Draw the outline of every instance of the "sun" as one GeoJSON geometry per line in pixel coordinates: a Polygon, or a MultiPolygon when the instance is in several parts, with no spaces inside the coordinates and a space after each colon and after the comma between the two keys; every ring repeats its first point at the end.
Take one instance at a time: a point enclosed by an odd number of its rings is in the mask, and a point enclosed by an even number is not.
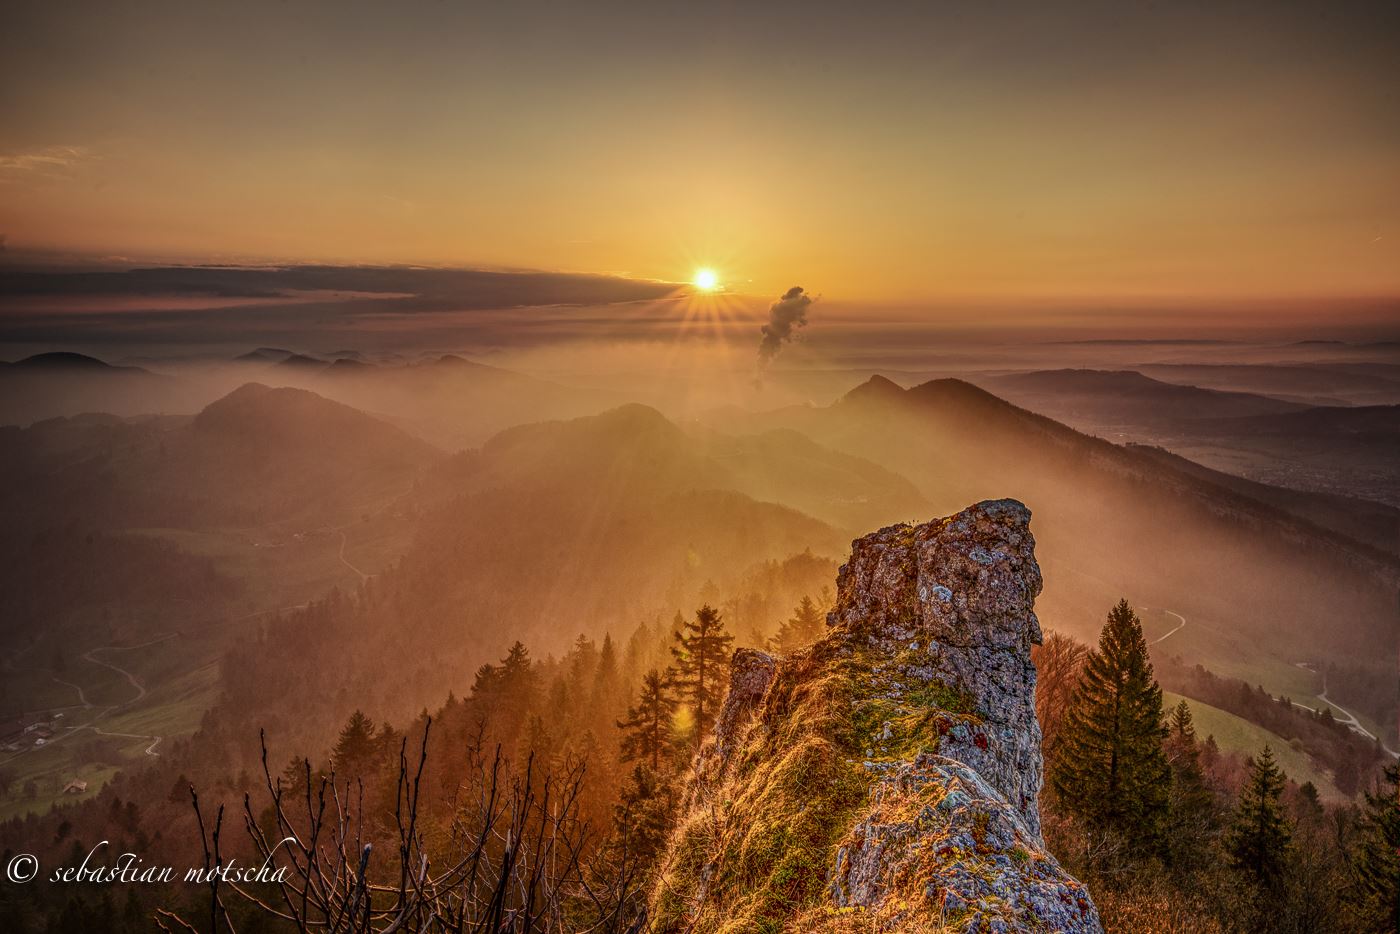
{"type": "Polygon", "coordinates": [[[700,268],[695,271],[692,282],[693,285],[700,290],[708,292],[717,290],[720,286],[718,275],[713,269],[705,268],[700,268]]]}

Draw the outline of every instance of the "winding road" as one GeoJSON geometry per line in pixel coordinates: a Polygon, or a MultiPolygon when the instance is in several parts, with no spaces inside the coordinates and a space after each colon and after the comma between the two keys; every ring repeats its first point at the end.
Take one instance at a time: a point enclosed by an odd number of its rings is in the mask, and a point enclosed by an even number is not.
{"type": "Polygon", "coordinates": [[[1187,625],[1185,617],[1180,614],[1170,610],[1163,609],[1163,612],[1176,618],[1179,622],[1177,626],[1156,639],[1152,640],[1151,645],[1159,644],[1178,632],[1187,625]]]}
{"type": "MultiPolygon", "coordinates": [[[[1355,714],[1328,698],[1327,693],[1326,677],[1324,672],[1323,679],[1323,691],[1314,697],[1332,710],[1334,718],[1354,732],[1372,741],[1378,741],[1378,737],[1361,724],[1355,714]]],[[[1294,666],[1316,675],[1316,670],[1310,662],[1296,662],[1294,666]]],[[[1379,741],[1382,749],[1393,758],[1400,759],[1400,753],[1392,749],[1383,741],[1379,741]]],[[[1296,706],[1317,713],[1322,709],[1291,701],[1296,706]]]]}
{"type": "MultiPolygon", "coordinates": [[[[125,646],[111,645],[94,648],[82,654],[83,659],[97,665],[113,670],[125,678],[137,692],[135,696],[119,704],[99,707],[90,702],[81,686],[52,675],[53,681],[72,688],[77,692],[81,709],[99,711],[85,723],[68,727],[67,731],[46,741],[43,746],[27,746],[5,759],[0,760],[0,764],[8,763],[38,749],[46,749],[84,730],[88,730],[103,736],[151,740],[144,751],[147,756],[160,756],[155,750],[164,738],[160,735],[123,733],[104,731],[93,725],[112,713],[135,704],[146,696],[147,690],[143,683],[131,672],[113,663],[97,657],[96,653],[107,651],[127,651],[148,647],[176,637],[179,633],[170,633],[140,644],[125,646]]],[[[36,713],[49,713],[73,708],[49,708],[36,713]]]]}
{"type": "Polygon", "coordinates": [[[175,637],[178,633],[170,633],[164,636],[140,644],[129,646],[107,646],[95,648],[85,653],[82,657],[89,661],[112,670],[124,676],[137,691],[137,695],[119,706],[124,707],[135,703],[140,700],[146,695],[147,691],[143,684],[130,672],[116,665],[96,657],[96,653],[102,651],[125,651],[143,648],[163,642],[175,637]]]}
{"type": "MultiPolygon", "coordinates": [[[[160,756],[156,749],[163,740],[163,735],[135,734],[101,730],[95,724],[115,712],[136,704],[147,696],[148,690],[142,681],[132,672],[109,660],[98,657],[98,653],[131,651],[155,645],[177,637],[179,633],[173,632],[135,645],[112,645],[96,647],[82,654],[82,659],[113,671],[125,678],[136,692],[134,696],[118,704],[100,705],[91,702],[82,686],[51,674],[51,680],[74,690],[79,701],[77,705],[59,706],[30,711],[37,714],[50,714],[72,710],[97,710],[96,714],[85,723],[67,727],[65,731],[46,741],[43,747],[27,746],[0,761],[1,766],[38,749],[45,749],[84,730],[103,736],[152,740],[143,752],[152,757],[160,756]]],[[[230,622],[238,622],[304,607],[306,603],[253,612],[230,622]]],[[[12,671],[19,671],[12,656],[5,656],[3,668],[12,671]]],[[[346,561],[347,566],[361,573],[346,561]]]]}
{"type": "MultiPolygon", "coordinates": [[[[1331,709],[1336,720],[1346,726],[1354,732],[1372,741],[1377,741],[1377,736],[1362,725],[1354,714],[1328,698],[1326,683],[1324,674],[1323,691],[1319,694],[1315,695],[1316,699],[1331,709]]],[[[1176,618],[1179,622],[1177,626],[1148,644],[1152,645],[1159,644],[1174,635],[1186,626],[1186,618],[1180,614],[1170,610],[1162,609],[1165,613],[1176,618]]],[[[1393,758],[1400,759],[1400,753],[1390,748],[1385,742],[1380,741],[1381,748],[1393,758]]],[[[1309,663],[1296,661],[1295,666],[1316,675],[1316,669],[1309,663]]],[[[1290,700],[1294,706],[1316,713],[1322,709],[1290,700]]]]}

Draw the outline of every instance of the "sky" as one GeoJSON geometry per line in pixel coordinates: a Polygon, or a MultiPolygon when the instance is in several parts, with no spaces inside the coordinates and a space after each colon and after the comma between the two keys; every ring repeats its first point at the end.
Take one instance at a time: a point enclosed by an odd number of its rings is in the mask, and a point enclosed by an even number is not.
{"type": "Polygon", "coordinates": [[[241,2],[88,4],[9,2],[0,39],[0,231],[8,258],[48,254],[140,262],[394,264],[561,271],[686,282],[697,267],[713,267],[729,291],[773,299],[797,282],[830,300],[884,307],[1062,307],[1077,302],[1234,306],[1255,301],[1385,301],[1400,296],[1400,10],[1395,3],[818,3],[730,4],[241,2]]]}

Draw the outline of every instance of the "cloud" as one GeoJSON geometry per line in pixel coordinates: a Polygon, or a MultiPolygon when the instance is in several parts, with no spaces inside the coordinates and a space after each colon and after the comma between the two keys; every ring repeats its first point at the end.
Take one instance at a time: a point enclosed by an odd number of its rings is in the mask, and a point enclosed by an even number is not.
{"type": "Polygon", "coordinates": [[[793,286],[781,298],[770,306],[768,322],[761,328],[762,335],[758,351],[760,369],[765,368],[779,353],[783,344],[792,341],[795,329],[807,325],[807,310],[814,300],[801,286],[793,286]]]}
{"type": "Polygon", "coordinates": [[[23,175],[58,176],[66,175],[76,166],[93,158],[92,152],[85,147],[75,146],[49,146],[30,151],[4,154],[0,154],[0,172],[10,176],[23,175]]]}
{"type": "Polygon", "coordinates": [[[8,265],[0,279],[0,342],[64,346],[80,334],[87,344],[297,344],[311,347],[330,340],[352,345],[366,341],[413,344],[425,338],[459,347],[527,346],[592,336],[628,327],[644,338],[682,318],[642,314],[637,311],[674,297],[675,283],[581,274],[440,268],[303,265],[274,267],[216,266],[94,267],[54,268],[43,262],[31,269],[8,265]]]}

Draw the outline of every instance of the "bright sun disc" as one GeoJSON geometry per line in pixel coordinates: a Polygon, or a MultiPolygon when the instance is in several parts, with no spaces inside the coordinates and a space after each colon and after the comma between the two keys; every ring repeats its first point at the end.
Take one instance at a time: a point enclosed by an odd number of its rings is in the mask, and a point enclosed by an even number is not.
{"type": "Polygon", "coordinates": [[[712,291],[718,288],[719,284],[718,276],[714,270],[706,268],[696,270],[692,283],[699,289],[706,291],[712,291]]]}

